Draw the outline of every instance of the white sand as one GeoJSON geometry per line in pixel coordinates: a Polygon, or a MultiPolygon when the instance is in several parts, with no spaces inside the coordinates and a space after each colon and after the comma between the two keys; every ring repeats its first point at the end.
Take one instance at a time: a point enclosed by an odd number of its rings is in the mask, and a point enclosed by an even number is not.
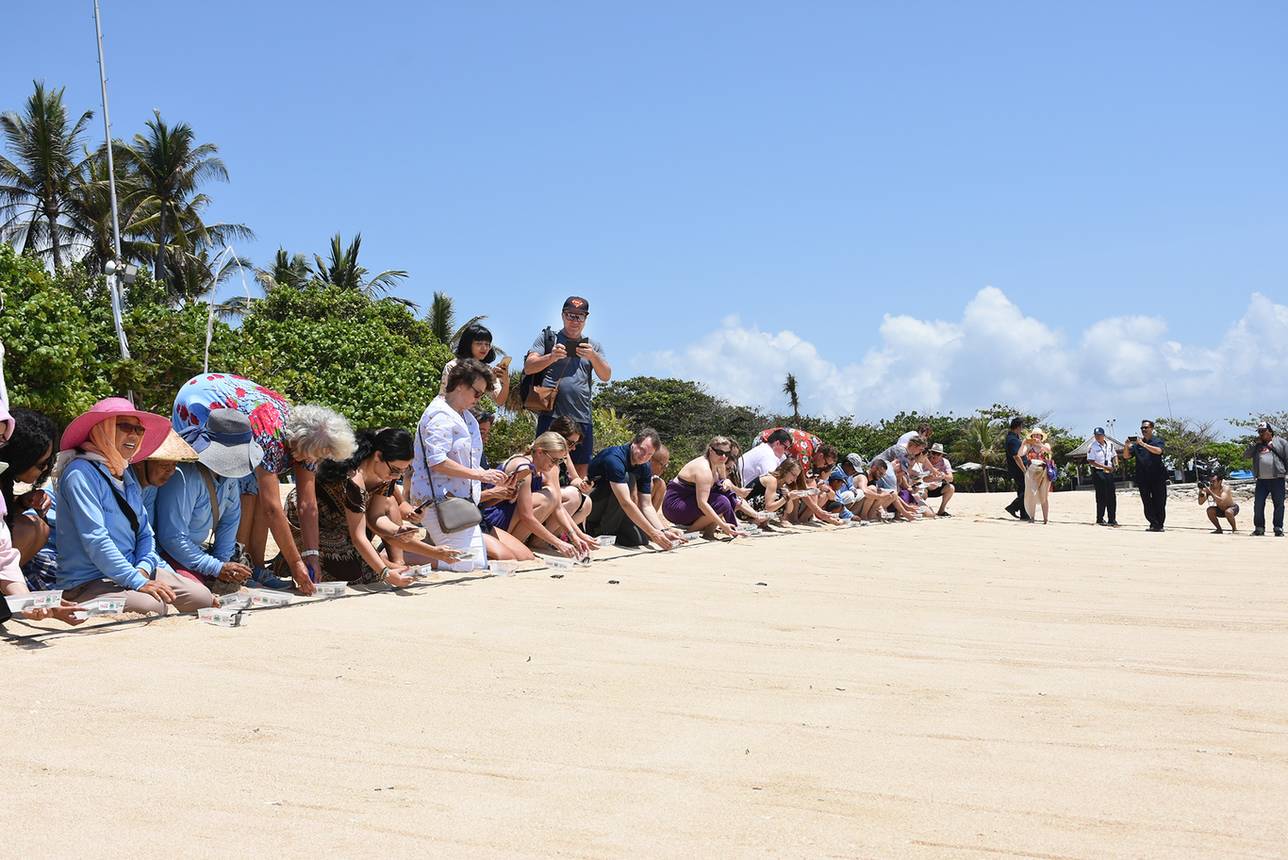
{"type": "MultiPolygon", "coordinates": [[[[8,855],[159,855],[680,856],[1208,857],[1285,855],[1288,830],[1288,579],[1283,562],[1288,541],[1208,536],[1196,507],[1174,505],[1167,535],[1086,526],[1093,498],[1084,493],[1055,496],[1057,522],[1043,528],[998,519],[1002,495],[958,497],[954,520],[783,536],[605,562],[552,579],[546,571],[257,612],[246,629],[218,629],[185,617],[51,635],[13,624],[32,638],[0,641],[5,723],[0,804],[8,855]]],[[[1140,525],[1138,501],[1124,499],[1123,521],[1140,525]]]]}

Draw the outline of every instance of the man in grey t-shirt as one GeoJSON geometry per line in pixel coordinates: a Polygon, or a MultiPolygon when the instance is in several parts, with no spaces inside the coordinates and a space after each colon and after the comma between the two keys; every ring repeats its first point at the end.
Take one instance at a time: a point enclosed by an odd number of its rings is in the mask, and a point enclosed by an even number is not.
{"type": "Polygon", "coordinates": [[[1258,439],[1246,448],[1245,455],[1251,458],[1254,475],[1256,479],[1254,501],[1254,536],[1265,535],[1265,503],[1268,495],[1273,501],[1273,521],[1274,535],[1284,537],[1284,518],[1285,476],[1288,472],[1288,441],[1281,437],[1275,437],[1273,429],[1267,422],[1260,422],[1257,427],[1258,439]]]}
{"type": "Polygon", "coordinates": [[[558,332],[546,328],[535,339],[526,356],[523,369],[525,374],[539,376],[539,385],[546,386],[558,385],[554,408],[551,412],[539,413],[536,430],[537,435],[546,432],[554,418],[563,416],[577,424],[582,432],[582,442],[572,451],[571,458],[579,475],[585,479],[594,451],[591,399],[594,377],[605,383],[611,378],[611,368],[604,358],[601,344],[583,335],[590,309],[587,300],[578,296],[570,296],[565,301],[562,311],[563,327],[558,332]]]}

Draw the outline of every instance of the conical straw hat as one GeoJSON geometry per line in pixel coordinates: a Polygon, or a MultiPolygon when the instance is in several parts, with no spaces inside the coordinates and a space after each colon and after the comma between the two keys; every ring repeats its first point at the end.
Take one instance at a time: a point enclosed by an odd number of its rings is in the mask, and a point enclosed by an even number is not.
{"type": "Polygon", "coordinates": [[[172,429],[162,443],[146,460],[181,462],[196,462],[199,458],[193,448],[172,429]]]}

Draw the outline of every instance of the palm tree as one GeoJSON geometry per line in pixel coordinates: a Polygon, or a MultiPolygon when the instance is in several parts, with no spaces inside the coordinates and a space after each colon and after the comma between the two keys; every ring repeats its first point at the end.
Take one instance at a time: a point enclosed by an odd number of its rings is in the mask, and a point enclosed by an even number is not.
{"type": "Polygon", "coordinates": [[[70,122],[63,100],[64,89],[47,91],[43,82],[33,82],[35,89],[22,115],[11,112],[0,115],[0,127],[16,162],[0,156],[0,237],[9,241],[21,238],[21,253],[50,253],[55,270],[62,268],[64,251],[71,239],[71,230],[61,221],[81,169],[82,138],[93,112],[87,110],[74,123],[70,122]]]}
{"type": "Polygon", "coordinates": [[[988,467],[1003,461],[1004,455],[1001,445],[1004,434],[1003,422],[985,417],[976,417],[966,422],[952,450],[952,456],[959,463],[975,462],[980,464],[984,482],[984,490],[988,493],[988,467]]]}
{"type": "Polygon", "coordinates": [[[454,317],[453,300],[447,294],[435,291],[428,315],[428,320],[432,333],[436,339],[445,344],[449,344],[452,340],[454,328],[454,317]]]}
{"type": "MultiPolygon", "coordinates": [[[[373,299],[381,297],[409,275],[406,270],[385,270],[368,278],[368,270],[357,263],[362,239],[360,232],[345,248],[339,232],[330,239],[329,260],[315,254],[315,263],[312,283],[317,286],[333,286],[348,290],[353,290],[373,299]]],[[[414,302],[397,297],[386,297],[401,304],[413,308],[417,307],[414,302]]]]}
{"type": "MultiPolygon", "coordinates": [[[[104,147],[95,152],[87,153],[67,204],[65,216],[73,238],[81,253],[79,260],[92,273],[101,273],[106,262],[116,258],[112,219],[112,205],[107,172],[108,166],[104,147]]],[[[118,199],[118,219],[121,235],[121,259],[125,262],[142,262],[148,257],[147,251],[131,238],[139,232],[134,221],[135,208],[118,199]]],[[[120,162],[116,161],[117,186],[125,186],[128,182],[120,162]]]]}
{"type": "Polygon", "coordinates": [[[304,289],[314,277],[313,268],[303,254],[290,254],[282,247],[276,251],[272,265],[266,268],[256,268],[255,279],[266,293],[278,288],[297,289],[304,289]]]}
{"type": "Polygon", "coordinates": [[[212,200],[199,188],[208,180],[229,181],[226,166],[217,156],[218,148],[213,144],[197,144],[193,129],[186,122],[169,127],[156,111],[153,119],[147,122],[147,133],[135,135],[132,145],[122,149],[130,178],[127,194],[140,216],[134,227],[152,240],[145,244],[154,259],[154,278],[160,282],[168,282],[170,265],[181,266],[184,254],[199,254],[199,246],[222,246],[234,239],[254,239],[253,231],[241,224],[206,224],[202,214],[212,200]]]}
{"type": "Polygon", "coordinates": [[[797,388],[797,381],[794,374],[788,372],[782,391],[788,398],[792,411],[794,421],[799,422],[800,417],[799,408],[800,403],[797,388]]]}

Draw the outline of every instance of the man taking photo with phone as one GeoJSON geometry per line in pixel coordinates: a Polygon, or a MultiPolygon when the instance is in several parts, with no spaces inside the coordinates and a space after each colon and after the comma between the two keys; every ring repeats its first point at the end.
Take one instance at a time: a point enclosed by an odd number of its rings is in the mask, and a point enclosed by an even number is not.
{"type": "Polygon", "coordinates": [[[1149,523],[1148,531],[1163,532],[1166,515],[1167,487],[1167,472],[1163,459],[1164,439],[1154,433],[1154,422],[1145,418],[1141,423],[1140,436],[1128,436],[1123,452],[1123,459],[1136,459],[1136,483],[1140,493],[1145,517],[1149,523]]]}
{"type": "Polygon", "coordinates": [[[547,327],[536,338],[526,355],[523,370],[537,390],[556,388],[550,409],[535,409],[536,401],[530,393],[525,398],[526,407],[538,413],[536,436],[546,433],[555,417],[564,416],[573,421],[582,430],[582,441],[572,452],[571,459],[579,476],[585,479],[594,450],[594,443],[591,407],[594,377],[605,383],[611,379],[611,368],[604,358],[602,344],[583,335],[590,309],[587,300],[578,296],[570,296],[565,300],[562,310],[563,327],[557,332],[547,327]]]}

